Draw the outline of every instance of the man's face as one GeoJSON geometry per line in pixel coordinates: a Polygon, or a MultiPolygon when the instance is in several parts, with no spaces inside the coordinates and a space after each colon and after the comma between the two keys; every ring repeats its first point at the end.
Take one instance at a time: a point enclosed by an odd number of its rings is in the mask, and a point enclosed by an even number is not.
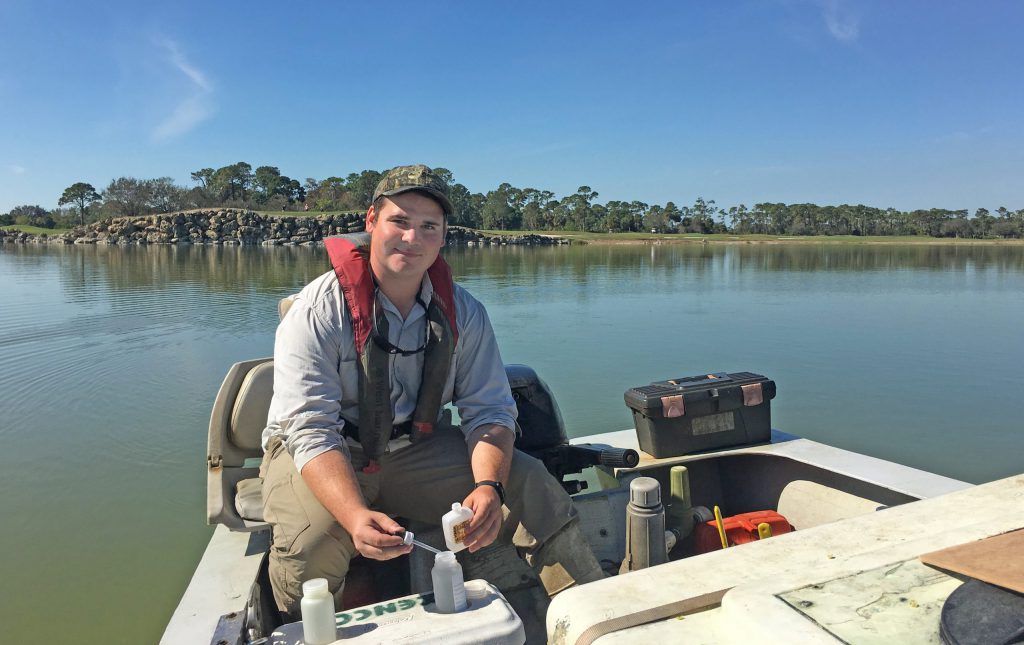
{"type": "Polygon", "coordinates": [[[366,229],[371,235],[370,264],[378,280],[399,279],[421,280],[423,275],[436,259],[445,241],[445,223],[442,207],[434,200],[418,192],[411,191],[384,198],[378,211],[372,208],[367,213],[366,229]]]}

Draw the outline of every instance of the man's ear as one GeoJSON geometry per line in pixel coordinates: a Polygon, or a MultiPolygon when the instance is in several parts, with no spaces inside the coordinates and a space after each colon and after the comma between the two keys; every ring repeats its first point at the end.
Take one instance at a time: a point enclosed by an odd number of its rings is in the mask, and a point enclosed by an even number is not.
{"type": "Polygon", "coordinates": [[[377,214],[372,204],[368,209],[366,215],[365,228],[364,226],[366,232],[371,232],[375,226],[377,218],[377,214]]]}

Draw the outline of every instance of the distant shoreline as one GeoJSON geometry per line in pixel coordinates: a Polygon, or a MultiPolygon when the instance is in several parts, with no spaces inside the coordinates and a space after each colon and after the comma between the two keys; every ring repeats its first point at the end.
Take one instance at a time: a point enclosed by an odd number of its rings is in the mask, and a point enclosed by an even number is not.
{"type": "MultiPolygon", "coordinates": [[[[589,233],[571,231],[523,231],[517,233],[561,238],[573,243],[584,243],[598,245],[654,245],[677,244],[818,244],[841,245],[941,245],[1024,246],[1024,239],[1012,238],[939,238],[924,236],[783,236],[759,234],[706,234],[589,233]]],[[[481,230],[484,235],[497,236],[510,231],[481,230]]]]}
{"type": "MultiPolygon", "coordinates": [[[[347,213],[318,217],[314,214],[274,215],[238,209],[199,209],[171,214],[107,219],[74,229],[52,230],[19,226],[0,227],[0,244],[205,245],[320,246],[325,236],[363,231],[362,213],[347,213]]],[[[537,246],[579,244],[608,245],[746,244],[886,245],[981,246],[1024,246],[1024,238],[944,238],[924,236],[809,236],[742,234],[603,233],[568,231],[527,231],[485,230],[451,227],[448,238],[449,246],[537,246]]]]}
{"type": "MultiPolygon", "coordinates": [[[[861,237],[849,236],[808,236],[804,237],[751,235],[729,236],[709,236],[701,238],[674,236],[645,239],[613,239],[615,238],[584,240],[585,243],[597,245],[650,245],[711,244],[808,245],[812,244],[856,246],[901,245],[937,246],[1024,246],[1024,239],[979,239],[957,238],[935,238],[924,236],[865,236],[861,237]]],[[[570,240],[576,242],[571,235],[566,235],[570,240]]]]}
{"type": "MultiPolygon", "coordinates": [[[[159,245],[190,246],[322,246],[324,237],[363,232],[365,222],[362,213],[342,213],[320,217],[304,214],[278,216],[241,209],[197,209],[174,213],[133,217],[108,218],[73,229],[49,232],[45,229],[18,230],[17,226],[0,228],[0,244],[33,244],[138,246],[159,245]]],[[[527,232],[507,232],[497,235],[459,227],[450,227],[448,234],[448,245],[487,246],[499,245],[538,246],[569,244],[568,240],[560,236],[534,234],[527,232]]]]}

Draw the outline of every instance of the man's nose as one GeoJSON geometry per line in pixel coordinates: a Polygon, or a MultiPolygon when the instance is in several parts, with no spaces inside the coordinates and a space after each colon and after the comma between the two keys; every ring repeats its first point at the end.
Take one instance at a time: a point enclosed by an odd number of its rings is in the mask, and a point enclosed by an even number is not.
{"type": "Polygon", "coordinates": [[[414,227],[410,227],[404,231],[402,236],[404,242],[409,243],[415,242],[418,238],[418,230],[414,227]]]}

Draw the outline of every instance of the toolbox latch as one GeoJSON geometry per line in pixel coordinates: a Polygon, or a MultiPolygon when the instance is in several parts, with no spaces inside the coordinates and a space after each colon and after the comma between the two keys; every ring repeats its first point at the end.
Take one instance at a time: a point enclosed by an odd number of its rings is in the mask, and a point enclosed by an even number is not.
{"type": "Polygon", "coordinates": [[[756,383],[752,384],[744,385],[741,388],[743,395],[743,405],[747,407],[756,406],[763,403],[763,394],[762,383],[756,383]]]}
{"type": "Polygon", "coordinates": [[[681,393],[680,395],[661,397],[662,407],[663,418],[672,418],[679,417],[684,415],[684,397],[681,393]]]}

